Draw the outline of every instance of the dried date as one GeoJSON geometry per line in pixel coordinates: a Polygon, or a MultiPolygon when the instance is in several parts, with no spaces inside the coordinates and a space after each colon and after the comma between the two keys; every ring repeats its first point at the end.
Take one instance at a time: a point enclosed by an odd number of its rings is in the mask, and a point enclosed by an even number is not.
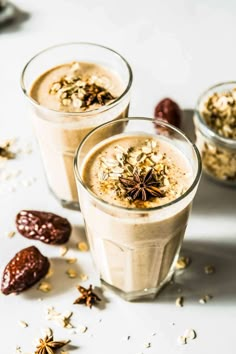
{"type": "Polygon", "coordinates": [[[20,234],[29,239],[39,240],[45,243],[50,244],[62,244],[67,242],[70,236],[71,232],[71,226],[68,220],[58,215],[52,213],[39,211],[29,210],[23,210],[17,214],[16,219],[16,227],[20,234]]]}
{"type": "Polygon", "coordinates": [[[1,290],[3,294],[7,295],[13,293],[19,293],[29,288],[37,282],[43,277],[47,274],[50,265],[47,257],[43,256],[35,246],[31,246],[18,252],[10,261],[5,268],[3,274],[1,286],[1,290]]]}

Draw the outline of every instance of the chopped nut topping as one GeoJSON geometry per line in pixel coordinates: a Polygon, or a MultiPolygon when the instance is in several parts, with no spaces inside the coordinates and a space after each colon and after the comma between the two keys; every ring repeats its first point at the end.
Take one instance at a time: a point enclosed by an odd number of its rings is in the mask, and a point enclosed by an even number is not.
{"type": "Polygon", "coordinates": [[[181,256],[178,260],[176,264],[176,269],[178,270],[182,270],[188,267],[191,261],[189,257],[187,257],[181,256]]]}
{"type": "Polygon", "coordinates": [[[51,276],[55,273],[54,272],[51,267],[50,267],[48,272],[45,277],[45,279],[47,279],[51,277],[53,277],[51,276]]]}
{"type": "Polygon", "coordinates": [[[203,109],[202,107],[201,113],[207,125],[214,131],[218,134],[226,138],[236,139],[236,87],[230,90],[223,92],[216,92],[209,96],[203,104],[203,109]]]}
{"type": "Polygon", "coordinates": [[[79,71],[79,62],[77,67],[73,62],[71,68],[71,73],[62,77],[59,81],[53,83],[50,88],[49,94],[53,95],[57,95],[60,101],[61,106],[71,106],[82,111],[85,111],[91,108],[103,106],[113,101],[115,98],[105,87],[106,85],[105,80],[107,78],[100,78],[95,76],[91,76],[88,78],[82,77],[79,71]]]}
{"type": "Polygon", "coordinates": [[[173,196],[177,197],[184,193],[182,186],[179,186],[174,172],[176,165],[166,155],[165,153],[161,153],[157,141],[151,139],[147,139],[138,146],[132,146],[126,149],[119,145],[114,146],[114,153],[111,157],[107,157],[105,153],[100,155],[98,178],[100,185],[101,193],[105,195],[108,192],[113,193],[115,199],[126,200],[130,204],[134,204],[138,207],[143,206],[151,206],[152,200],[166,196],[173,196]]]}
{"type": "Polygon", "coordinates": [[[204,270],[205,274],[209,275],[215,273],[215,269],[214,265],[206,265],[204,268],[204,270]]]}

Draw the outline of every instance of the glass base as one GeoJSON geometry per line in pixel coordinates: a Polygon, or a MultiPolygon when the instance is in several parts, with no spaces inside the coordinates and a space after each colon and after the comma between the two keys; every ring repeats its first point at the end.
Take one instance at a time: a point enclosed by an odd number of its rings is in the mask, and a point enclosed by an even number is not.
{"type": "Polygon", "coordinates": [[[49,185],[48,187],[51,193],[54,197],[61,205],[62,207],[72,210],[76,210],[80,211],[80,206],[79,201],[69,201],[62,199],[59,198],[50,187],[49,185]]]}
{"type": "Polygon", "coordinates": [[[151,288],[146,288],[141,290],[130,292],[124,292],[123,290],[119,289],[114,286],[109,284],[101,278],[101,283],[104,288],[110,290],[118,295],[127,301],[149,300],[153,300],[166,284],[170,282],[174,274],[174,270],[167,275],[167,277],[157,286],[159,287],[151,288]]]}

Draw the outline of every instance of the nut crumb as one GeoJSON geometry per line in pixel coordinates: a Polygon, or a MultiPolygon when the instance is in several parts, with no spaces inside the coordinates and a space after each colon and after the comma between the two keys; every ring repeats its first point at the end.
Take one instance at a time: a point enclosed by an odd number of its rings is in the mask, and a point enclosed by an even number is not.
{"type": "Polygon", "coordinates": [[[87,276],[89,275],[84,274],[80,274],[79,276],[81,281],[87,281],[89,277],[87,276]]]}
{"type": "Polygon", "coordinates": [[[175,302],[176,306],[179,307],[183,307],[184,303],[184,298],[185,297],[181,296],[177,298],[175,302]]]}
{"type": "Polygon", "coordinates": [[[7,235],[8,238],[13,238],[15,236],[16,232],[16,231],[13,230],[13,231],[8,232],[7,235]]]}
{"type": "Polygon", "coordinates": [[[69,278],[74,278],[78,277],[78,275],[77,271],[71,268],[69,268],[68,270],[67,268],[66,274],[67,274],[69,278]]]}
{"type": "Polygon", "coordinates": [[[28,323],[26,323],[26,322],[21,320],[21,321],[18,322],[21,327],[26,328],[28,327],[28,323]]]}
{"type": "Polygon", "coordinates": [[[182,256],[177,260],[176,267],[177,270],[182,270],[187,268],[189,266],[190,262],[191,262],[190,257],[186,257],[182,256]]]}
{"type": "Polygon", "coordinates": [[[65,256],[68,251],[68,247],[64,246],[60,247],[60,254],[63,258],[65,256]]]}
{"type": "Polygon", "coordinates": [[[206,265],[204,268],[204,270],[205,274],[209,275],[215,273],[215,266],[213,265],[206,265]]]}
{"type": "Polygon", "coordinates": [[[77,258],[67,258],[66,261],[68,264],[73,264],[77,262],[77,258]]]}
{"type": "Polygon", "coordinates": [[[45,293],[47,293],[51,291],[52,289],[51,284],[47,283],[49,282],[44,282],[44,281],[40,283],[37,289],[45,293]]]}
{"type": "Polygon", "coordinates": [[[77,244],[77,248],[81,251],[84,252],[88,251],[89,248],[87,243],[85,242],[80,242],[77,244]]]}
{"type": "Polygon", "coordinates": [[[206,295],[205,295],[199,299],[199,303],[201,304],[205,304],[210,300],[214,297],[213,296],[208,294],[206,295]]]}

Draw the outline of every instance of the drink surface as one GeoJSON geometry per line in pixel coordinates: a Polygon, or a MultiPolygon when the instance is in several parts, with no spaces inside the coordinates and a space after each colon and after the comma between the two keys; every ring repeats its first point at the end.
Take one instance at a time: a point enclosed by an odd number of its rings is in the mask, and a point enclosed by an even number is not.
{"type": "Polygon", "coordinates": [[[157,207],[168,203],[180,197],[190,186],[193,180],[192,168],[184,154],[165,138],[152,135],[138,133],[134,135],[123,133],[107,139],[94,148],[87,157],[83,164],[82,173],[82,178],[86,186],[99,198],[110,204],[130,208],[148,208],[157,207]],[[144,180],[148,173],[153,175],[146,184],[144,180]],[[138,175],[140,182],[136,181],[138,175]],[[139,189],[144,187],[144,192],[139,189]]]}
{"type": "Polygon", "coordinates": [[[81,112],[98,109],[102,106],[109,104],[122,94],[124,90],[124,84],[118,75],[113,71],[101,65],[88,62],[70,62],[54,67],[44,73],[36,79],[31,88],[30,95],[36,102],[45,107],[56,111],[69,112],[81,112]]]}

